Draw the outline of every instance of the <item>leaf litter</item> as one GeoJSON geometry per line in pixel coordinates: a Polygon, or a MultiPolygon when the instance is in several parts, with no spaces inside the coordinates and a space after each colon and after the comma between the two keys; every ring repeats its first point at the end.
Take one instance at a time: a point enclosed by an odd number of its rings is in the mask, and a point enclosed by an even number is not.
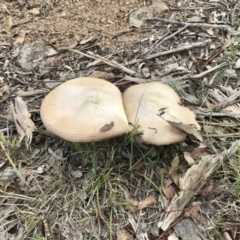
{"type": "Polygon", "coordinates": [[[198,1],[164,1],[161,15],[149,12],[158,1],[79,1],[39,2],[33,0],[23,3],[14,1],[2,4],[0,12],[0,23],[3,27],[0,36],[0,88],[0,129],[1,137],[0,166],[1,205],[0,212],[6,213],[1,221],[1,239],[22,239],[42,237],[50,239],[213,239],[220,236],[227,239],[236,239],[240,237],[239,229],[235,224],[238,220],[239,186],[239,167],[238,152],[239,142],[234,140],[239,137],[239,29],[233,23],[239,20],[239,1],[202,3],[198,1]],[[196,115],[202,128],[200,132],[191,126],[173,122],[168,123],[189,135],[184,143],[172,146],[161,147],[143,146],[121,139],[112,140],[108,143],[74,144],[67,143],[46,133],[39,118],[39,109],[43,95],[62,82],[78,76],[91,76],[104,78],[114,83],[123,91],[132,84],[159,81],[169,85],[180,95],[183,105],[190,108],[196,115]],[[147,9],[148,14],[141,19],[143,23],[140,28],[133,28],[129,22],[130,14],[140,9],[147,9]],[[129,170],[129,158],[134,163],[133,168],[129,170]],[[31,214],[30,221],[24,217],[26,212],[31,214]],[[14,142],[19,135],[19,143],[14,142]],[[25,50],[30,54],[27,58],[25,50]]]}
{"type": "Polygon", "coordinates": [[[30,119],[31,116],[27,108],[27,106],[26,104],[21,97],[16,97],[15,100],[15,106],[11,101],[10,106],[13,118],[17,131],[20,136],[19,143],[20,144],[25,137],[25,141],[27,148],[29,148],[32,140],[33,130],[34,132],[36,128],[34,122],[30,119]]]}

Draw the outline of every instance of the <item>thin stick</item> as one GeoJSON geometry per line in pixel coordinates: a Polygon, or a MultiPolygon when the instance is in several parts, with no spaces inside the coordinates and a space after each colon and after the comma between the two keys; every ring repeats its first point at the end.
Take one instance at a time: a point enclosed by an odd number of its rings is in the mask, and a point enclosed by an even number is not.
{"type": "Polygon", "coordinates": [[[221,134],[202,134],[203,137],[214,137],[218,138],[231,137],[239,137],[240,135],[240,134],[238,131],[237,133],[233,133],[221,134]]]}
{"type": "Polygon", "coordinates": [[[147,60],[162,56],[168,55],[171,54],[179,53],[180,52],[189,50],[193,48],[196,48],[206,46],[210,41],[208,40],[206,40],[202,42],[197,42],[190,44],[188,44],[182,47],[173,49],[171,50],[166,51],[150,55],[149,56],[145,58],[147,60]]]}
{"type": "Polygon", "coordinates": [[[153,50],[155,48],[162,44],[164,42],[172,38],[181,32],[185,30],[188,26],[185,26],[182,28],[170,35],[161,39],[161,40],[156,42],[144,55],[149,55],[153,50]]]}
{"type": "Polygon", "coordinates": [[[115,38],[123,34],[135,31],[135,29],[133,28],[129,28],[131,29],[125,29],[117,32],[113,34],[112,38],[115,38]]]}
{"type": "Polygon", "coordinates": [[[28,20],[14,24],[10,27],[13,28],[14,28],[21,25],[29,23],[35,21],[31,19],[32,20],[28,20]]]}
{"type": "Polygon", "coordinates": [[[153,21],[160,21],[167,24],[172,23],[170,24],[175,24],[184,26],[193,27],[203,27],[217,29],[221,29],[229,32],[230,33],[234,31],[231,26],[227,25],[210,24],[206,23],[189,23],[177,21],[161,18],[147,18],[144,20],[153,21]]]}
{"type": "Polygon", "coordinates": [[[229,127],[231,127],[229,128],[234,127],[232,128],[240,126],[240,124],[235,123],[237,124],[231,124],[219,123],[215,122],[203,121],[196,121],[200,124],[207,125],[218,126],[229,127]]]}
{"type": "Polygon", "coordinates": [[[77,53],[84,56],[95,60],[99,60],[99,59],[106,64],[119,70],[126,73],[131,74],[129,75],[134,75],[136,72],[130,69],[129,69],[122,65],[116,62],[112,62],[98,55],[92,54],[93,53],[88,54],[75,50],[71,49],[67,50],[71,52],[77,53]]]}
{"type": "Polygon", "coordinates": [[[222,63],[207,70],[199,74],[194,75],[190,75],[189,78],[190,79],[197,79],[202,78],[209,74],[210,73],[215,71],[228,65],[229,64],[225,62],[223,63],[222,63]]]}
{"type": "Polygon", "coordinates": [[[205,46],[211,41],[207,40],[202,42],[197,42],[190,44],[187,45],[179,48],[177,48],[170,50],[154,54],[150,55],[143,59],[136,59],[129,62],[124,65],[126,66],[142,62],[146,60],[148,60],[162,56],[168,55],[171,54],[180,53],[180,52],[189,50],[193,48],[197,48],[205,46]]]}

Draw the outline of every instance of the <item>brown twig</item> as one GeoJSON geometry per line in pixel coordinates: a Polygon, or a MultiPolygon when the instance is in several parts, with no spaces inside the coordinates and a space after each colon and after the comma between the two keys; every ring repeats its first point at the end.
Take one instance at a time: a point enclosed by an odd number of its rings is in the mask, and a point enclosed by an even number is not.
{"type": "Polygon", "coordinates": [[[98,55],[92,54],[94,53],[88,53],[88,54],[75,50],[71,49],[67,50],[75,53],[77,53],[86,57],[89,58],[96,60],[100,60],[106,64],[123,72],[127,73],[131,75],[134,75],[136,72],[130,69],[129,69],[122,65],[116,62],[113,62],[106,59],[98,55]]]}
{"type": "Polygon", "coordinates": [[[195,42],[191,44],[188,44],[182,47],[173,49],[171,50],[166,51],[150,55],[149,56],[145,58],[145,60],[149,60],[154,58],[167,55],[172,54],[178,53],[184,51],[190,50],[190,49],[206,46],[210,41],[208,40],[206,40],[202,42],[195,42]]]}
{"type": "Polygon", "coordinates": [[[170,78],[164,78],[149,79],[134,77],[129,76],[125,76],[124,79],[125,80],[137,83],[141,83],[154,82],[160,82],[166,84],[172,84],[176,83],[179,84],[179,87],[184,88],[188,87],[189,86],[187,82],[183,80],[187,80],[189,75],[186,75],[182,77],[170,78]]]}
{"type": "Polygon", "coordinates": [[[132,32],[136,30],[135,28],[131,28],[129,29],[125,29],[117,32],[113,34],[112,38],[115,38],[126,33],[132,32]]]}
{"type": "Polygon", "coordinates": [[[228,65],[228,63],[224,62],[226,63],[222,63],[211,68],[205,71],[200,73],[201,74],[191,75],[190,74],[189,79],[195,80],[193,79],[199,79],[204,77],[210,73],[222,68],[228,65]]]}
{"type": "Polygon", "coordinates": [[[156,48],[164,42],[172,38],[181,32],[185,30],[188,26],[184,26],[184,27],[180,29],[172,34],[168,36],[164,37],[155,43],[144,55],[146,56],[150,54],[153,50],[155,48],[156,48]]]}
{"type": "Polygon", "coordinates": [[[240,132],[236,133],[232,133],[222,134],[202,134],[203,137],[213,137],[217,138],[232,137],[239,137],[240,136],[240,132]]]}
{"type": "Polygon", "coordinates": [[[214,122],[200,121],[196,121],[200,124],[207,125],[216,126],[220,126],[232,128],[231,127],[233,128],[239,126],[240,126],[240,124],[235,123],[237,124],[232,124],[218,123],[214,122]]]}
{"type": "Polygon", "coordinates": [[[189,50],[193,48],[196,48],[206,46],[209,42],[209,40],[208,40],[201,42],[197,42],[190,44],[186,45],[182,47],[177,48],[162,52],[150,55],[145,58],[141,59],[136,59],[129,62],[124,65],[126,66],[142,62],[148,60],[163,56],[171,54],[179,53],[185,51],[189,50]]]}
{"type": "Polygon", "coordinates": [[[219,112],[207,111],[205,112],[201,110],[197,109],[192,109],[195,114],[200,115],[211,117],[225,117],[240,118],[240,114],[229,113],[223,112],[219,112]]]}
{"type": "Polygon", "coordinates": [[[33,20],[28,20],[21,22],[11,25],[11,28],[14,28],[20,25],[22,25],[28,23],[33,22],[33,20]]]}
{"type": "Polygon", "coordinates": [[[175,24],[183,26],[192,27],[203,27],[215,29],[220,29],[222,30],[230,32],[228,33],[233,33],[234,31],[230,25],[213,24],[203,23],[194,23],[188,22],[190,23],[183,22],[172,20],[161,18],[147,18],[144,20],[151,21],[160,21],[167,24],[175,24]]]}

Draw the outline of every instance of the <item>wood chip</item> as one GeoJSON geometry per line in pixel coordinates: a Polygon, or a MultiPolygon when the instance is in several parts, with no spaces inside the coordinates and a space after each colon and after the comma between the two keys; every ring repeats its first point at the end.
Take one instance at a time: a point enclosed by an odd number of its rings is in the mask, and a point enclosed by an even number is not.
{"type": "Polygon", "coordinates": [[[167,208],[160,218],[164,219],[158,223],[158,227],[165,231],[168,229],[171,224],[175,221],[177,217],[179,217],[182,211],[194,196],[196,194],[200,191],[206,182],[209,178],[221,165],[221,163],[225,161],[235,154],[239,150],[240,146],[240,140],[233,142],[233,143],[228,150],[223,151],[222,153],[218,154],[203,156],[198,164],[194,165],[190,168],[187,171],[181,179],[180,177],[179,186],[181,191],[176,194],[167,208]]]}

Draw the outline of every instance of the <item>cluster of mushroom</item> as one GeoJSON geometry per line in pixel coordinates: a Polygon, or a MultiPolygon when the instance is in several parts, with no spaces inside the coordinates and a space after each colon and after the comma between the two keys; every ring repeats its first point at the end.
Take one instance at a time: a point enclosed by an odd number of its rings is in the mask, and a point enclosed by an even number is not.
{"type": "Polygon", "coordinates": [[[179,105],[180,99],[173,89],[168,86],[158,82],[140,84],[129,87],[122,95],[119,89],[113,84],[105,80],[95,78],[81,77],[66,82],[57,87],[48,94],[44,99],[41,106],[40,112],[42,120],[47,130],[57,135],[66,140],[73,142],[92,142],[99,141],[115,137],[130,132],[135,125],[141,134],[142,142],[158,145],[163,145],[181,142],[185,140],[186,134],[180,130],[176,129],[165,120],[187,124],[194,124],[199,130],[200,128],[195,119],[195,115],[188,109],[179,105]],[[164,109],[163,116],[159,116],[159,109],[164,109]]]}

